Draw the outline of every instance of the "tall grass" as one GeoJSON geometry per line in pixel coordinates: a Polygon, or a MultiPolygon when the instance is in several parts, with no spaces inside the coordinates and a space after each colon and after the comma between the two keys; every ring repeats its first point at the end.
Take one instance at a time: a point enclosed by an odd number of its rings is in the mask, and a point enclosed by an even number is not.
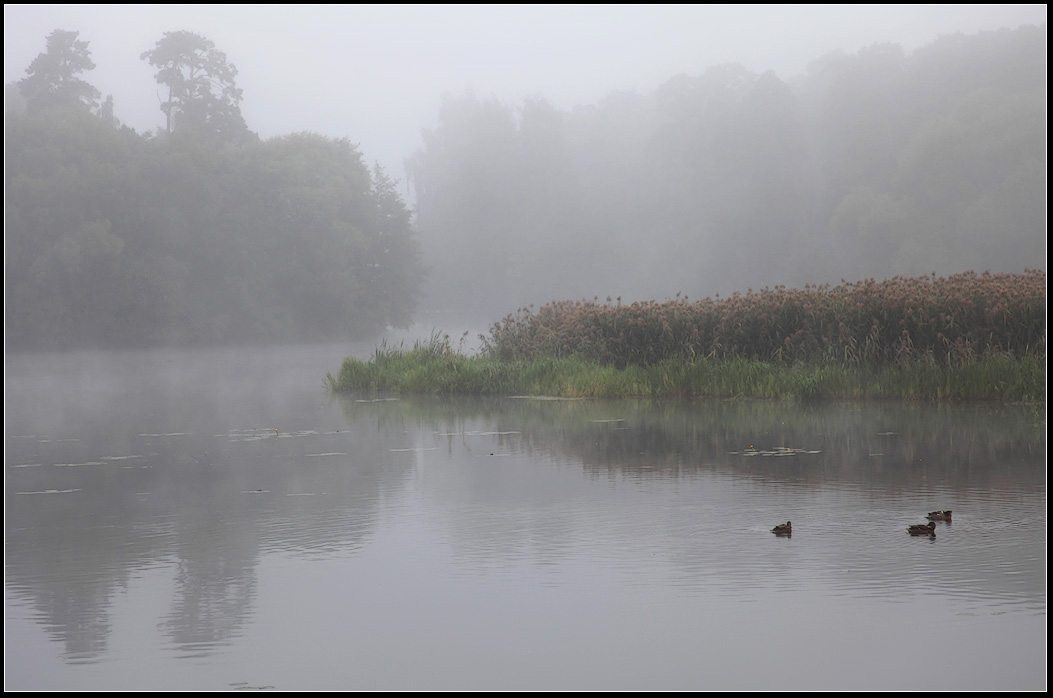
{"type": "Polygon", "coordinates": [[[743,359],[717,360],[703,358],[688,362],[670,358],[648,367],[630,366],[622,368],[577,357],[546,357],[533,361],[504,361],[490,356],[436,355],[415,349],[385,354],[381,362],[345,358],[338,377],[328,376],[328,384],[331,390],[372,394],[505,395],[542,395],[562,397],[740,397],[799,400],[840,399],[980,400],[1037,403],[1045,400],[1045,364],[1032,358],[990,357],[959,367],[946,367],[930,362],[894,368],[783,366],[743,359]]]}

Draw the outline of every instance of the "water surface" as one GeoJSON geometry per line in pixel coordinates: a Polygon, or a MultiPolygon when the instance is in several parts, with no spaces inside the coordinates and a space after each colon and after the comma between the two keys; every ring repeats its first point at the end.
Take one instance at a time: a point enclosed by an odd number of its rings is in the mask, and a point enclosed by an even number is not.
{"type": "Polygon", "coordinates": [[[1045,688],[1046,588],[1045,424],[1028,410],[1013,407],[827,403],[808,405],[747,401],[629,401],[332,397],[321,388],[325,372],[336,370],[347,346],[7,356],[5,442],[5,688],[46,690],[370,690],[632,690],[636,689],[1021,690],[1045,688]],[[937,523],[935,538],[909,536],[905,529],[936,509],[953,509],[953,523],[937,523]],[[792,519],[793,536],[774,537],[772,526],[792,519]]]}

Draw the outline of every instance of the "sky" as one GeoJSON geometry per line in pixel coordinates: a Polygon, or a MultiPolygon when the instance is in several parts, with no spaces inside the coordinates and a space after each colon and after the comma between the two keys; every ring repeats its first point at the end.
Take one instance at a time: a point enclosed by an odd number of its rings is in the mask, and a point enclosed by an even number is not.
{"type": "Polygon", "coordinates": [[[469,91],[517,106],[528,96],[542,96],[561,110],[594,103],[611,92],[629,90],[645,95],[677,74],[699,75],[709,66],[735,62],[758,74],[772,69],[783,80],[805,73],[810,62],[835,50],[851,54],[876,43],[896,43],[909,53],[943,35],[1045,23],[1047,5],[440,5],[4,5],[5,84],[21,79],[32,60],[45,49],[45,37],[55,29],[80,32],[80,39],[87,41],[97,68],[83,76],[105,95],[114,95],[115,116],[141,133],[164,125],[153,68],[139,58],[168,31],[188,30],[210,38],[238,70],[237,84],[243,91],[242,112],[251,130],[266,138],[307,131],[356,142],[368,165],[378,161],[392,178],[405,181],[403,161],[422,145],[421,130],[435,127],[443,95],[469,91]]]}

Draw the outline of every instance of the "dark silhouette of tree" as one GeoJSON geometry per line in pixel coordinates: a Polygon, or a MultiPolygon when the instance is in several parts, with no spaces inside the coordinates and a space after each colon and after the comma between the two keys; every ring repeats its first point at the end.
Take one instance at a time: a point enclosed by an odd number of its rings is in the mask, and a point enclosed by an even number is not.
{"type": "Polygon", "coordinates": [[[140,57],[159,69],[155,76],[159,84],[168,87],[168,99],[161,104],[161,110],[166,114],[166,132],[189,131],[225,142],[245,141],[250,135],[240,109],[242,90],[235,85],[237,68],[227,61],[225,53],[216,49],[214,42],[200,35],[187,31],[166,32],[153,49],[142,53],[140,57]]]}
{"type": "Polygon", "coordinates": [[[94,109],[101,94],[96,88],[78,76],[82,73],[95,68],[95,63],[91,60],[87,42],[78,40],[79,32],[55,29],[47,38],[47,50],[36,57],[26,71],[27,77],[18,82],[21,94],[26,100],[28,108],[35,109],[52,107],[94,109]]]}

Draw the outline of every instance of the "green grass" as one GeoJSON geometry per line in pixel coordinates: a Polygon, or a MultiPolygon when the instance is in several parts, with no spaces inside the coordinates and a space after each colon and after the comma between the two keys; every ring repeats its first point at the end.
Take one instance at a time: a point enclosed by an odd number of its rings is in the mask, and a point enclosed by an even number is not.
{"type": "Polygon", "coordinates": [[[792,400],[851,399],[976,400],[1043,404],[1045,400],[1045,363],[1037,359],[995,355],[979,357],[962,365],[948,366],[925,360],[878,368],[850,366],[785,366],[744,359],[667,359],[649,366],[617,367],[577,357],[543,357],[532,360],[503,360],[491,355],[468,356],[450,349],[448,341],[436,336],[409,349],[380,346],[371,360],[345,359],[336,377],[327,375],[327,386],[334,391],[372,394],[503,395],[541,395],[557,397],[743,397],[792,400]]]}

